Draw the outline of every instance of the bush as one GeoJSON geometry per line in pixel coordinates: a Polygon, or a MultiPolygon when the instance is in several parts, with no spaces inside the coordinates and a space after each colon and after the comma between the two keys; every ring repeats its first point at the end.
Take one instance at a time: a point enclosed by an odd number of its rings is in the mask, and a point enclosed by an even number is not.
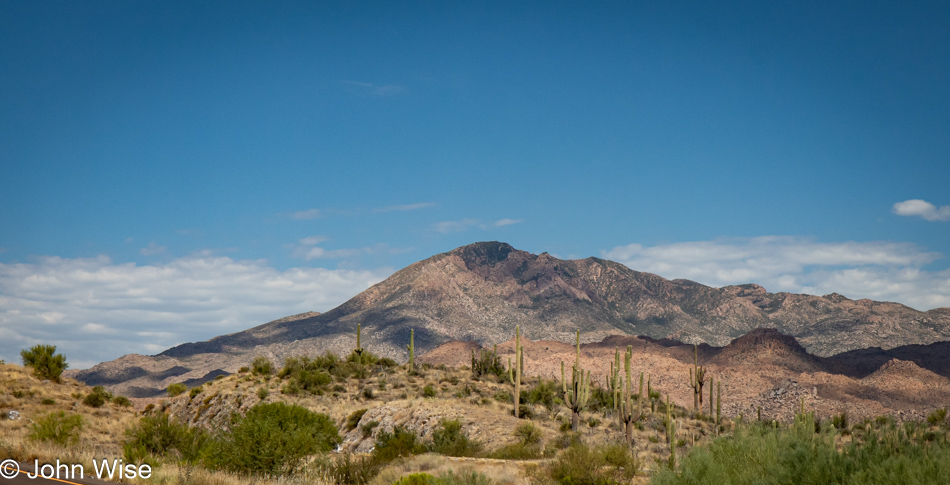
{"type": "Polygon", "coordinates": [[[44,405],[53,405],[55,404],[55,400],[51,398],[44,398],[41,400],[41,404],[44,405]]]}
{"type": "Polygon", "coordinates": [[[526,445],[537,444],[541,444],[542,440],[542,434],[540,429],[536,427],[533,423],[526,422],[519,425],[514,432],[515,437],[518,438],[519,442],[526,445]]]}
{"type": "Polygon", "coordinates": [[[112,394],[107,391],[101,386],[95,386],[90,394],[86,395],[82,402],[84,405],[95,408],[101,407],[113,398],[112,394]]]}
{"type": "Polygon", "coordinates": [[[285,388],[288,394],[296,394],[302,390],[314,393],[322,393],[332,381],[330,370],[345,374],[340,368],[341,364],[335,355],[330,353],[312,360],[308,357],[292,358],[287,359],[283,368],[277,375],[282,379],[291,379],[285,388]]]}
{"type": "Polygon", "coordinates": [[[262,387],[258,389],[257,393],[258,397],[262,400],[266,399],[269,395],[269,391],[266,387],[262,387]]]}
{"type": "Polygon", "coordinates": [[[363,416],[367,411],[367,409],[360,409],[353,412],[348,416],[347,421],[345,427],[345,431],[349,432],[356,428],[363,416]]]}
{"type": "Polygon", "coordinates": [[[443,418],[440,422],[440,426],[433,432],[430,450],[443,455],[457,457],[470,456],[474,456],[479,453],[482,449],[481,443],[471,440],[462,430],[461,423],[457,420],[450,420],[443,418]]]}
{"type": "Polygon", "coordinates": [[[63,354],[55,354],[56,346],[38,344],[28,349],[21,350],[21,355],[24,366],[33,368],[33,372],[35,376],[41,379],[47,379],[56,382],[60,382],[62,372],[69,367],[63,354]]]}
{"type": "Polygon", "coordinates": [[[265,357],[259,356],[253,360],[251,367],[252,375],[271,376],[274,372],[273,365],[271,361],[265,357]]]}
{"type": "Polygon", "coordinates": [[[552,380],[541,379],[538,383],[527,392],[525,402],[532,404],[538,404],[542,405],[549,410],[552,410],[556,407],[560,389],[556,382],[552,380]]]}
{"type": "Polygon", "coordinates": [[[423,396],[431,398],[436,396],[436,391],[433,385],[431,384],[426,384],[423,389],[423,396]]]}
{"type": "Polygon", "coordinates": [[[203,429],[189,427],[172,419],[165,412],[154,415],[143,416],[139,421],[125,432],[126,440],[123,444],[124,458],[128,463],[136,463],[146,456],[152,456],[158,458],[164,458],[175,451],[181,459],[190,463],[196,462],[206,458],[211,452],[213,444],[209,435],[203,429]]]}
{"type": "Polygon", "coordinates": [[[331,419],[323,414],[315,413],[299,406],[280,403],[266,403],[253,406],[244,418],[238,419],[223,442],[217,457],[219,466],[232,471],[260,475],[276,475],[294,471],[306,456],[331,450],[342,441],[331,419]]]}
{"type": "Polygon", "coordinates": [[[382,462],[388,462],[400,457],[404,457],[423,453],[427,450],[419,441],[417,436],[410,431],[397,425],[392,432],[382,431],[378,433],[373,454],[374,457],[382,462]]]}
{"type": "Polygon", "coordinates": [[[203,391],[203,386],[199,385],[200,386],[195,387],[190,390],[189,396],[192,400],[194,398],[203,391]]]}
{"type": "Polygon", "coordinates": [[[187,386],[183,383],[174,383],[169,385],[167,389],[167,393],[169,397],[175,397],[187,391],[187,386]]]}
{"type": "Polygon", "coordinates": [[[57,413],[51,413],[33,423],[29,434],[29,438],[35,441],[50,441],[62,446],[72,445],[78,443],[80,433],[84,424],[83,416],[77,415],[67,415],[65,412],[61,411],[57,413]]]}
{"type": "Polygon", "coordinates": [[[112,399],[112,402],[118,406],[123,407],[131,407],[132,403],[128,397],[122,396],[117,396],[112,399]]]}
{"type": "Polygon", "coordinates": [[[946,420],[947,412],[947,408],[942,408],[934,411],[928,415],[927,422],[933,426],[937,426],[941,424],[946,420]]]}

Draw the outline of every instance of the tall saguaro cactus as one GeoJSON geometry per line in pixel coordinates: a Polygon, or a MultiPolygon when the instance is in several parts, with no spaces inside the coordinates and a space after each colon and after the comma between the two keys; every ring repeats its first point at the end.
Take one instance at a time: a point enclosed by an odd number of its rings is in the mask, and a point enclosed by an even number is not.
{"type": "Polygon", "coordinates": [[[611,407],[615,410],[619,408],[622,384],[619,379],[620,358],[619,353],[619,349],[615,349],[615,356],[614,360],[611,364],[610,373],[605,379],[607,389],[611,398],[611,407]]]}
{"type": "MultiPolygon", "coordinates": [[[[520,326],[516,326],[516,342],[515,347],[516,359],[513,383],[514,383],[514,394],[513,398],[514,406],[514,415],[516,418],[520,418],[519,412],[520,404],[520,396],[521,380],[523,360],[523,351],[520,340],[520,326]]],[[[509,360],[509,366],[511,365],[509,360]]]]}
{"type": "Polygon", "coordinates": [[[589,390],[590,384],[590,373],[588,370],[586,376],[580,365],[580,354],[579,329],[576,333],[576,357],[572,372],[572,381],[569,389],[565,377],[563,360],[561,363],[562,387],[565,397],[565,402],[572,411],[572,431],[576,432],[579,428],[580,412],[586,405],[590,394],[589,390]]]}
{"type": "Polygon", "coordinates": [[[669,394],[667,394],[666,406],[667,418],[667,424],[668,436],[670,451],[670,456],[668,464],[671,470],[675,467],[676,457],[676,428],[672,413],[672,407],[669,394]]]}
{"type": "Polygon", "coordinates": [[[694,409],[697,411],[701,411],[703,401],[703,397],[702,393],[705,380],[706,369],[703,367],[698,365],[698,352],[697,347],[694,343],[694,367],[690,371],[690,386],[692,387],[694,396],[694,409]]]}
{"type": "Polygon", "coordinates": [[[408,370],[409,374],[413,372],[414,364],[414,329],[410,329],[410,343],[406,346],[409,353],[408,370]]]}
{"type": "Polygon", "coordinates": [[[631,357],[632,359],[632,346],[628,344],[624,359],[625,381],[622,385],[622,399],[619,405],[619,420],[625,431],[626,443],[631,446],[633,442],[633,431],[635,423],[642,418],[642,373],[640,382],[641,390],[641,396],[638,396],[638,411],[634,412],[631,396],[632,388],[631,357]]]}
{"type": "Polygon", "coordinates": [[[356,362],[358,365],[362,365],[362,354],[364,350],[361,344],[361,326],[359,323],[357,326],[357,331],[356,348],[354,349],[354,353],[356,357],[356,362]]]}

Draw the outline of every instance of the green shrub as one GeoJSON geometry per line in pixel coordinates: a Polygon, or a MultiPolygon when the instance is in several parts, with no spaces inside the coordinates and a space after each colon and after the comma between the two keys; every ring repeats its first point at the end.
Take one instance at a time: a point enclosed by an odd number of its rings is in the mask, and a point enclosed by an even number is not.
{"type": "Polygon", "coordinates": [[[456,457],[471,456],[476,456],[482,449],[482,444],[472,440],[462,431],[461,423],[457,420],[451,420],[443,418],[440,422],[440,426],[433,432],[430,450],[443,455],[456,457]]]}
{"type": "Polygon", "coordinates": [[[541,444],[542,440],[542,434],[540,429],[531,422],[526,422],[519,425],[514,432],[515,437],[518,438],[519,442],[527,445],[536,444],[541,444]]]}
{"type": "Polygon", "coordinates": [[[259,356],[254,359],[252,363],[251,368],[252,375],[271,376],[274,372],[273,365],[271,361],[265,357],[259,356]]]}
{"type": "Polygon", "coordinates": [[[942,424],[946,420],[947,414],[947,408],[940,408],[942,409],[937,409],[929,414],[927,418],[927,421],[930,425],[935,426],[942,424]]]}
{"type": "Polygon", "coordinates": [[[388,462],[400,457],[404,457],[423,453],[427,450],[424,445],[420,443],[416,434],[400,426],[396,426],[392,432],[382,431],[378,433],[373,454],[375,458],[383,462],[388,462]]]}
{"type": "Polygon", "coordinates": [[[367,411],[367,409],[360,409],[351,413],[347,418],[345,429],[347,432],[351,431],[357,427],[360,421],[367,411]]]}
{"type": "Polygon", "coordinates": [[[269,391],[266,387],[262,387],[258,389],[257,393],[258,397],[262,400],[266,399],[269,395],[269,391]]]}
{"type": "Polygon", "coordinates": [[[365,424],[360,428],[362,435],[364,439],[370,436],[375,428],[379,425],[378,421],[373,420],[365,424]]]}
{"type": "Polygon", "coordinates": [[[194,398],[203,391],[203,386],[199,385],[200,386],[195,387],[190,390],[189,396],[192,400],[194,398]]]}
{"type": "Polygon", "coordinates": [[[56,382],[60,382],[62,372],[69,367],[64,355],[60,354],[56,354],[56,346],[38,344],[28,349],[21,350],[21,356],[24,366],[33,368],[33,372],[35,376],[41,379],[47,379],[56,382]]]}
{"type": "Polygon", "coordinates": [[[101,386],[95,386],[92,390],[83,400],[83,404],[90,407],[97,408],[101,407],[106,403],[110,401],[113,397],[111,393],[107,391],[101,386]]]}
{"type": "Polygon", "coordinates": [[[285,365],[277,375],[282,379],[291,380],[285,388],[288,394],[296,394],[302,390],[314,393],[323,393],[332,380],[330,371],[346,374],[341,368],[342,364],[334,354],[329,353],[324,356],[312,360],[308,357],[290,358],[285,361],[285,365]]]}
{"type": "Polygon", "coordinates": [[[377,361],[377,365],[382,366],[380,367],[393,368],[398,366],[398,365],[393,359],[389,358],[382,358],[377,361]]]}
{"type": "Polygon", "coordinates": [[[166,391],[169,397],[175,397],[183,393],[188,390],[187,386],[183,383],[174,383],[169,385],[166,391]]]}
{"type": "Polygon", "coordinates": [[[55,400],[51,398],[44,398],[41,400],[41,404],[44,405],[53,405],[55,404],[55,400]]]}
{"type": "Polygon", "coordinates": [[[57,413],[51,413],[39,419],[31,425],[29,438],[35,441],[50,441],[62,446],[73,445],[77,443],[84,423],[83,417],[77,414],[68,416],[65,412],[61,411],[57,413]]]}
{"type": "Polygon", "coordinates": [[[186,462],[193,463],[207,458],[213,450],[213,444],[209,435],[200,428],[187,426],[172,419],[165,413],[144,416],[125,432],[126,439],[123,443],[124,459],[130,463],[139,463],[142,458],[149,456],[160,458],[168,457],[170,453],[175,452],[177,457],[186,462]]]}
{"type": "Polygon", "coordinates": [[[436,391],[433,385],[431,384],[426,384],[423,389],[423,396],[431,398],[436,396],[436,391]]]}
{"type": "Polygon", "coordinates": [[[130,399],[124,396],[116,396],[112,398],[112,402],[118,406],[123,407],[131,407],[132,403],[130,399]]]}
{"type": "Polygon", "coordinates": [[[217,458],[220,467],[237,472],[261,475],[275,475],[291,472],[297,468],[305,456],[333,449],[341,440],[337,430],[330,418],[323,414],[315,413],[299,406],[280,403],[262,403],[251,408],[244,418],[238,419],[221,443],[217,458]]]}
{"type": "Polygon", "coordinates": [[[557,404],[560,388],[556,382],[552,380],[541,379],[538,383],[529,390],[525,396],[524,402],[531,404],[538,404],[542,405],[549,410],[553,410],[557,404]]]}

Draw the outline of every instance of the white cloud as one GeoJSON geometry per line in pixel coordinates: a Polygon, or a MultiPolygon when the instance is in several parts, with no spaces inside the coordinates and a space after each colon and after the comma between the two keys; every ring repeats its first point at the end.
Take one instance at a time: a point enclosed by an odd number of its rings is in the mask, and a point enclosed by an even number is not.
{"type": "Polygon", "coordinates": [[[515,219],[506,218],[495,221],[493,225],[496,227],[500,227],[505,226],[517,224],[524,221],[520,219],[515,219]]]}
{"type": "Polygon", "coordinates": [[[151,241],[147,246],[141,249],[140,252],[143,256],[151,256],[161,254],[166,252],[167,247],[158,245],[151,241]]]}
{"type": "Polygon", "coordinates": [[[435,206],[435,203],[428,202],[426,203],[417,203],[391,206],[379,208],[374,209],[373,212],[379,213],[395,211],[409,211],[421,209],[435,206]]]}
{"type": "Polygon", "coordinates": [[[931,203],[920,199],[913,199],[895,203],[891,209],[895,214],[903,216],[918,216],[929,221],[946,221],[950,220],[950,206],[942,206],[938,208],[931,203]]]}
{"type": "Polygon", "coordinates": [[[881,242],[844,242],[822,243],[807,238],[767,236],[765,237],[675,243],[646,247],[636,243],[601,252],[603,257],[620,262],[635,270],[655,273],[668,278],[683,278],[714,286],[748,283],[757,283],[772,291],[783,291],[814,294],[840,293],[849,297],[900,302],[919,309],[928,309],[950,305],[950,270],[930,271],[921,268],[943,257],[910,243],[881,242]]]}
{"type": "Polygon", "coordinates": [[[311,220],[319,218],[322,216],[320,209],[307,209],[309,210],[298,211],[293,213],[291,217],[296,220],[311,220]]]}
{"type": "Polygon", "coordinates": [[[53,344],[66,355],[72,368],[81,368],[128,353],[155,353],[183,342],[204,340],[219,335],[243,330],[280,317],[307,311],[327,311],[383,279],[393,271],[388,268],[373,270],[332,270],[321,268],[295,268],[279,271],[260,261],[239,261],[224,257],[193,257],[177,259],[166,264],[141,266],[130,263],[115,263],[105,256],[84,259],[43,258],[32,264],[0,264],[0,358],[18,362],[19,351],[37,343],[53,344]]]}

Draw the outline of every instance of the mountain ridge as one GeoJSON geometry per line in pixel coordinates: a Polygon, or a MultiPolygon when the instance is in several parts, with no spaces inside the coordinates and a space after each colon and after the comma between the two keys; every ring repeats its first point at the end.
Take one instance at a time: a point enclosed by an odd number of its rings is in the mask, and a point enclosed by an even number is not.
{"type": "MultiPolygon", "coordinates": [[[[565,261],[544,253],[534,255],[498,241],[472,243],[412,264],[328,312],[293,315],[245,330],[199,342],[181,344],[152,357],[126,358],[124,363],[146,371],[125,382],[130,386],[160,390],[173,379],[202,379],[214,371],[233,372],[259,355],[279,361],[291,356],[332,351],[346,355],[355,345],[355,325],[362,324],[363,346],[382,356],[405,361],[410,329],[414,329],[417,355],[450,341],[475,341],[484,346],[509,340],[517,324],[527,339],[569,342],[580,329],[582,342],[600,341],[614,333],[723,346],[759,327],[774,328],[793,338],[812,354],[823,356],[872,347],[894,347],[950,340],[950,308],[921,312],[897,303],[851,300],[837,293],[821,296],[769,292],[755,283],[714,288],[687,280],[668,280],[654,274],[635,271],[619,263],[594,257],[565,261]],[[164,374],[173,368],[189,370],[172,378],[164,374]]],[[[87,382],[102,382],[107,375],[118,375],[107,362],[76,374],[87,382]]],[[[109,378],[110,386],[124,386],[109,378]]]]}

